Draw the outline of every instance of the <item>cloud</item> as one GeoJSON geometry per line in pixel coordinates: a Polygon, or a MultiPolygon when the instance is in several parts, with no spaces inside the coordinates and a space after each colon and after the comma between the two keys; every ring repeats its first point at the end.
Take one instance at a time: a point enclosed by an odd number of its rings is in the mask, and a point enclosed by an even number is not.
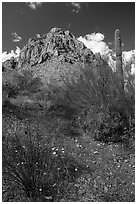
{"type": "Polygon", "coordinates": [[[11,50],[8,54],[7,51],[3,52],[2,55],[2,62],[3,62],[11,58],[12,57],[16,58],[19,57],[20,51],[21,51],[19,47],[16,46],[16,50],[14,51],[15,50],[11,50]]]}
{"type": "Polygon", "coordinates": [[[135,73],[135,64],[131,64],[131,74],[134,75],[135,73]]]}
{"type": "MultiPolygon", "coordinates": [[[[106,43],[104,40],[105,38],[104,34],[100,33],[90,33],[92,34],[88,34],[83,37],[81,36],[77,39],[82,42],[83,42],[85,46],[91,50],[94,54],[99,52],[102,56],[102,58],[106,60],[110,67],[115,71],[116,69],[116,55],[115,53],[109,46],[113,45],[112,44],[111,42],[106,43]]],[[[129,66],[131,69],[131,74],[135,74],[135,50],[132,50],[128,51],[123,51],[122,54],[123,66],[126,67],[127,65],[131,65],[129,66]]]]}
{"type": "Polygon", "coordinates": [[[78,13],[81,9],[81,4],[77,2],[69,2],[71,3],[67,3],[66,5],[72,7],[72,12],[78,13]]]}
{"type": "MultiPolygon", "coordinates": [[[[123,51],[122,54],[123,67],[124,69],[127,65],[129,68],[128,68],[133,76],[135,73],[135,50],[131,50],[129,51],[123,51]]],[[[107,61],[110,67],[114,70],[116,70],[116,57],[115,52],[111,52],[106,56],[107,60],[107,61]]]]}
{"type": "Polygon", "coordinates": [[[29,9],[35,10],[39,7],[41,6],[42,2],[26,2],[26,4],[31,8],[29,9]]]}
{"type": "Polygon", "coordinates": [[[122,55],[123,53],[123,59],[124,63],[135,63],[135,50],[131,50],[129,51],[123,51],[122,55]]]}
{"type": "Polygon", "coordinates": [[[81,7],[80,3],[72,2],[71,3],[72,7],[73,5],[73,10],[71,11],[78,13],[80,11],[81,7]]]}
{"type": "Polygon", "coordinates": [[[132,75],[136,74],[135,73],[135,50],[131,50],[129,51],[124,51],[122,54],[123,60],[123,64],[124,66],[131,65],[131,70],[130,70],[132,75]]]}
{"type": "Polygon", "coordinates": [[[94,54],[99,52],[101,55],[109,53],[111,51],[106,43],[105,41],[104,43],[104,40],[105,36],[101,33],[90,33],[92,34],[88,34],[83,37],[81,35],[78,39],[78,40],[84,43],[86,47],[90,49],[94,54]]]}
{"type": "Polygon", "coordinates": [[[22,38],[15,32],[16,33],[12,33],[12,37],[13,37],[12,41],[14,42],[18,42],[22,40],[22,38]]]}

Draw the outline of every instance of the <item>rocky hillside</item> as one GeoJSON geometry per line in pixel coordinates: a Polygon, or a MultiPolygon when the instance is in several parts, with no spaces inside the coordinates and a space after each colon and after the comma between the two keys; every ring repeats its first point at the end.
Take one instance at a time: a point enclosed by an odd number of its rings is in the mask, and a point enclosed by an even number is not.
{"type": "Polygon", "coordinates": [[[27,63],[32,66],[36,65],[37,64],[42,63],[54,57],[56,58],[58,57],[64,62],[68,62],[72,64],[79,60],[82,62],[88,58],[90,58],[87,60],[93,60],[94,55],[93,54],[90,50],[86,48],[84,44],[76,39],[73,34],[72,34],[68,31],[63,31],[59,28],[54,28],[47,34],[42,36],[42,37],[38,34],[34,36],[35,37],[29,39],[28,43],[22,50],[19,59],[19,67],[20,67],[27,63]]]}
{"type": "Polygon", "coordinates": [[[68,31],[62,31],[61,28],[53,28],[50,32],[42,36],[38,34],[28,40],[28,42],[21,51],[18,59],[11,58],[2,64],[3,71],[16,69],[18,73],[22,73],[25,69],[31,71],[33,77],[39,77],[45,85],[48,81],[48,83],[52,81],[62,83],[65,79],[70,77],[79,76],[80,72],[80,68],[82,67],[84,62],[99,62],[99,57],[94,55],[90,49],[86,48],[84,44],[76,39],[75,36],[68,31]]]}
{"type": "MultiPolygon", "coordinates": [[[[94,53],[93,55],[92,51],[85,47],[85,45],[81,42],[76,39],[74,35],[67,30],[68,31],[62,31],[61,28],[52,28],[49,33],[45,34],[41,37],[38,33],[33,37],[29,39],[27,45],[25,45],[21,51],[18,61],[18,65],[16,65],[20,68],[27,64],[27,65],[34,66],[34,65],[42,63],[54,57],[56,58],[58,57],[64,62],[70,62],[68,63],[73,64],[78,61],[84,62],[85,60],[92,61],[95,59],[94,53]]],[[[8,67],[12,68],[13,61],[17,61],[16,60],[12,58],[11,60],[7,60],[7,61],[3,63],[3,67],[8,67]]]]}

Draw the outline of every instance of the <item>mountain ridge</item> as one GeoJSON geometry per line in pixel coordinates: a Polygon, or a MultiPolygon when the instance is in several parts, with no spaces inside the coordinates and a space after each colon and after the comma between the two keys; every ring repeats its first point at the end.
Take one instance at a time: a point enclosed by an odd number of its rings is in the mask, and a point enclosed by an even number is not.
{"type": "Polygon", "coordinates": [[[23,65],[22,64],[26,63],[24,62],[25,60],[32,66],[43,62],[54,57],[62,56],[62,59],[64,62],[75,63],[75,61],[79,60],[83,62],[86,58],[88,56],[93,60],[94,53],[93,55],[92,51],[85,47],[85,45],[81,42],[77,40],[73,34],[68,31],[64,31],[60,28],[52,28],[49,33],[43,35],[42,37],[38,34],[37,34],[32,38],[29,39],[28,43],[22,50],[19,57],[19,67],[23,65]]]}
{"type": "Polygon", "coordinates": [[[64,31],[60,28],[52,28],[47,34],[43,34],[43,37],[38,34],[37,34],[33,37],[29,39],[27,44],[21,50],[19,57],[16,60],[13,56],[10,60],[6,60],[6,61],[2,63],[3,67],[3,70],[9,67],[10,69],[19,68],[19,69],[26,65],[30,66],[30,67],[35,65],[40,64],[54,57],[57,58],[63,62],[67,62],[71,64],[74,64],[79,61],[83,63],[87,61],[90,62],[94,61],[96,59],[96,55],[81,42],[78,40],[76,38],[69,30],[65,31],[64,31]]]}
{"type": "Polygon", "coordinates": [[[93,64],[99,63],[103,61],[99,53],[95,54],[89,49],[81,42],[77,40],[73,34],[68,31],[64,31],[60,28],[52,28],[48,33],[41,36],[37,34],[33,37],[29,39],[27,44],[22,49],[18,58],[13,57],[9,60],[5,61],[2,65],[2,69],[5,73],[6,70],[16,70],[18,74],[24,75],[24,71],[28,71],[31,72],[32,78],[38,78],[43,82],[44,86],[50,83],[63,86],[62,85],[66,79],[70,80],[79,77],[81,72],[81,68],[83,69],[85,63],[95,63],[93,64]]]}

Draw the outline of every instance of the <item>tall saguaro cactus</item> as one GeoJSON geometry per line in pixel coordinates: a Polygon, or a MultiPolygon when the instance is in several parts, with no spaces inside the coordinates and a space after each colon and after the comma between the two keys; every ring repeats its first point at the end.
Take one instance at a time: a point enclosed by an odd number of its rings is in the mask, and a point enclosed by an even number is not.
{"type": "Polygon", "coordinates": [[[115,44],[116,60],[116,72],[117,72],[119,77],[120,87],[122,88],[121,90],[125,89],[124,88],[124,82],[123,73],[122,58],[122,50],[121,41],[121,37],[119,29],[116,29],[115,32],[115,44]]]}

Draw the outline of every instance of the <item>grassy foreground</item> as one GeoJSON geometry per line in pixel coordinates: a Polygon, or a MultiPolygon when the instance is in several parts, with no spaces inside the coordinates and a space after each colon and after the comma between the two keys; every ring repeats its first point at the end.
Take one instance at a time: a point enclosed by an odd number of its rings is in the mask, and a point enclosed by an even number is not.
{"type": "Polygon", "coordinates": [[[40,86],[40,82],[38,78],[27,80],[25,74],[23,78],[13,75],[4,81],[3,86],[3,164],[3,201],[10,202],[79,202],[134,202],[135,198],[135,164],[134,141],[134,81],[133,77],[129,75],[126,81],[124,91],[119,88],[117,74],[112,72],[106,63],[101,65],[87,65],[79,79],[64,82],[64,87],[56,87],[50,84],[48,88],[40,86]]]}

